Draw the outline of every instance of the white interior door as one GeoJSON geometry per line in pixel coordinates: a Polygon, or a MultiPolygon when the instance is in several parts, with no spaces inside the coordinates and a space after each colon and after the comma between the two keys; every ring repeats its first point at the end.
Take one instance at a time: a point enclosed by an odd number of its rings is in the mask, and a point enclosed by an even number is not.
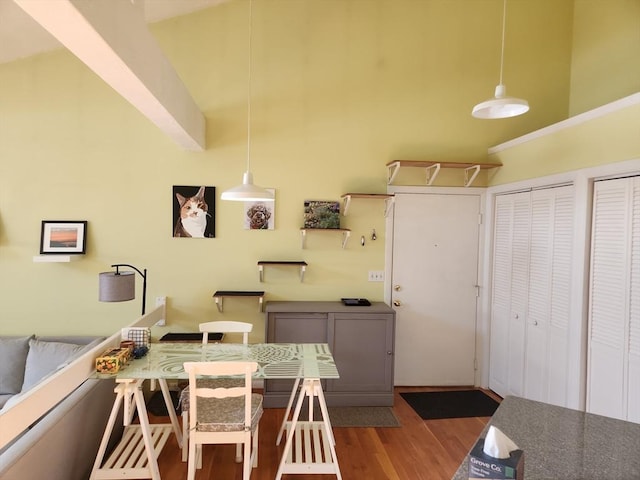
{"type": "Polygon", "coordinates": [[[392,298],[396,312],[395,385],[473,385],[475,380],[475,351],[480,195],[412,194],[396,194],[393,223],[392,284],[392,298]]]}

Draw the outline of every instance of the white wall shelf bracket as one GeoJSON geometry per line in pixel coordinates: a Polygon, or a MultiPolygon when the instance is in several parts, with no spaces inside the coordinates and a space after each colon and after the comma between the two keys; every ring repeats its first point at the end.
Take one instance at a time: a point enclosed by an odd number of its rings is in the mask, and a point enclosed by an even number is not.
{"type": "Polygon", "coordinates": [[[300,267],[300,282],[302,283],[304,280],[304,276],[306,269],[306,265],[304,265],[300,267]]]}
{"type": "Polygon", "coordinates": [[[393,202],[393,194],[380,194],[358,193],[347,193],[342,195],[343,201],[342,215],[346,216],[352,201],[352,199],[358,198],[363,199],[385,199],[385,204],[384,215],[387,216],[390,210],[391,206],[393,202]]]}
{"type": "Polygon", "coordinates": [[[401,165],[399,161],[394,162],[387,164],[388,172],[387,184],[391,185],[399,172],[400,168],[401,165]]]}
{"type": "Polygon", "coordinates": [[[475,166],[468,167],[464,169],[464,185],[465,187],[469,187],[473,182],[479,173],[481,168],[480,165],[473,165],[475,166]]]}
{"type": "Polygon", "coordinates": [[[346,246],[346,245],[351,233],[350,231],[345,230],[344,232],[343,230],[342,248],[343,250],[346,246]]]}
{"type": "Polygon", "coordinates": [[[312,231],[317,232],[321,231],[326,232],[342,232],[342,248],[344,249],[351,234],[351,231],[348,229],[329,229],[331,228],[323,229],[309,229],[301,228],[302,244],[302,249],[305,249],[307,232],[312,231]]]}
{"type": "Polygon", "coordinates": [[[343,207],[342,212],[343,216],[346,216],[353,197],[351,194],[347,194],[343,195],[343,207]]]}
{"type": "Polygon", "coordinates": [[[440,163],[436,163],[426,168],[425,167],[426,181],[426,185],[429,186],[434,182],[441,168],[441,164],[440,163]]]}
{"type": "Polygon", "coordinates": [[[391,196],[385,200],[385,207],[384,216],[387,217],[393,207],[395,200],[395,196],[391,196]]]}
{"type": "Polygon", "coordinates": [[[264,267],[268,265],[298,266],[300,269],[299,278],[300,276],[300,282],[303,282],[304,278],[304,274],[306,270],[307,263],[303,261],[259,261],[258,264],[259,278],[260,282],[264,282],[264,267]]]}
{"type": "Polygon", "coordinates": [[[425,168],[426,174],[426,185],[431,186],[434,182],[441,168],[452,169],[464,169],[464,187],[469,187],[477,177],[481,169],[494,169],[503,165],[499,163],[470,163],[448,162],[421,161],[407,160],[395,160],[387,164],[388,172],[388,184],[391,185],[395,179],[401,167],[425,168]]]}
{"type": "Polygon", "coordinates": [[[218,310],[221,314],[223,311],[223,301],[224,297],[214,297],[215,303],[218,310]]]}

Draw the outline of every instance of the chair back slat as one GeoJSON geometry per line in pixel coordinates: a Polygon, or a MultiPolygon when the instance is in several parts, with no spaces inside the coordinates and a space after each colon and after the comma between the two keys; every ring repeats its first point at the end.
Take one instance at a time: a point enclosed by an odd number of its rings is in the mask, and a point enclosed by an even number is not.
{"type": "Polygon", "coordinates": [[[222,399],[220,398],[240,397],[246,395],[246,387],[239,387],[225,388],[221,387],[213,389],[211,388],[204,388],[200,387],[196,389],[196,397],[205,398],[215,398],[222,399]]]}
{"type": "Polygon", "coordinates": [[[213,321],[211,322],[202,323],[199,325],[199,329],[203,334],[203,344],[208,344],[208,333],[243,333],[243,343],[248,344],[248,335],[252,332],[253,324],[245,322],[229,321],[213,321]]]}

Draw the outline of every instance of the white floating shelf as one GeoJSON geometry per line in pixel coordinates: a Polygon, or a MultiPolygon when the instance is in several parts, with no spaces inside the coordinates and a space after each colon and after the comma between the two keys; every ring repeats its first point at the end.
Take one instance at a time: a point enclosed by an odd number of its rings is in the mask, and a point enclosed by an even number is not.
{"type": "Polygon", "coordinates": [[[62,255],[56,254],[54,255],[38,255],[33,257],[33,262],[38,263],[66,263],[80,259],[81,255],[62,255]]]}

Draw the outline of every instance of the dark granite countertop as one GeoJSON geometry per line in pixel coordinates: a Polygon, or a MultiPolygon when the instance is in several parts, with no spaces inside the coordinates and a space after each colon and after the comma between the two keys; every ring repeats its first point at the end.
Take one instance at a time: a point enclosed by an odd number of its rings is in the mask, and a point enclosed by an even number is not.
{"type": "MultiPolygon", "coordinates": [[[[513,440],[524,453],[524,478],[528,480],[568,479],[583,480],[623,480],[640,479],[640,424],[632,423],[539,402],[508,396],[503,401],[480,436],[484,437],[489,426],[493,425],[513,440]]],[[[468,455],[455,474],[452,480],[468,480],[468,455]]]]}

